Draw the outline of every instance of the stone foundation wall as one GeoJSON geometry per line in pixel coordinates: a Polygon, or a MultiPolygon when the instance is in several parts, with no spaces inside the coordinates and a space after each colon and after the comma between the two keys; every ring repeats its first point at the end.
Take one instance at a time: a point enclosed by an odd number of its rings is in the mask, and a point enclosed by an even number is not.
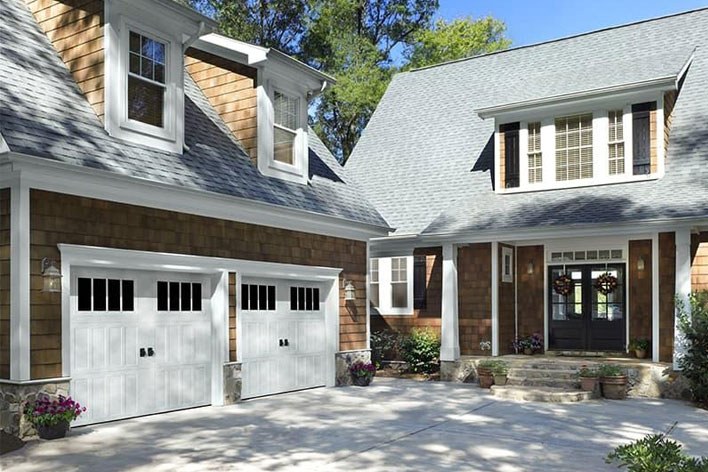
{"type": "Polygon", "coordinates": [[[26,402],[31,402],[35,400],[39,394],[45,394],[55,398],[60,395],[69,396],[69,381],[34,382],[29,384],[19,384],[0,381],[0,430],[12,435],[24,439],[36,435],[36,432],[31,424],[26,421],[23,416],[23,409],[26,402]]]}
{"type": "Polygon", "coordinates": [[[223,365],[223,373],[224,405],[231,405],[240,401],[241,397],[242,386],[241,363],[239,362],[230,362],[223,365]]]}
{"type": "Polygon", "coordinates": [[[370,350],[355,350],[353,351],[344,351],[336,353],[335,357],[336,373],[336,386],[343,386],[352,384],[351,374],[349,372],[349,367],[354,363],[358,361],[369,362],[371,361],[371,354],[370,350]]]}

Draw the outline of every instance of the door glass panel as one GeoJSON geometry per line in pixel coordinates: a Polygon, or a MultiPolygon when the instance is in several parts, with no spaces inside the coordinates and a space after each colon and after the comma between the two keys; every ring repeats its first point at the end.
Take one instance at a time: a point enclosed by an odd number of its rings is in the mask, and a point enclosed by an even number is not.
{"type": "Polygon", "coordinates": [[[290,290],[290,307],[291,311],[296,311],[298,306],[297,301],[297,291],[298,293],[297,287],[291,287],[290,290]]]}
{"type": "Polygon", "coordinates": [[[313,310],[318,311],[320,308],[320,297],[319,288],[314,288],[313,291],[313,310]]]}
{"type": "Polygon", "coordinates": [[[192,283],[192,311],[202,311],[202,287],[201,283],[192,283]]]}
{"type": "Polygon", "coordinates": [[[249,296],[250,300],[249,305],[250,310],[258,310],[258,286],[256,285],[250,285],[249,288],[249,296]]]}
{"type": "Polygon", "coordinates": [[[246,284],[242,284],[241,289],[241,309],[244,310],[248,310],[249,308],[249,286],[246,284]]]}
{"type": "Polygon", "coordinates": [[[91,286],[92,288],[91,278],[78,278],[78,311],[91,311],[92,307],[91,286]]]}
{"type": "Polygon", "coordinates": [[[157,281],[157,311],[168,311],[168,283],[164,281],[157,281]]]}
{"type": "Polygon", "coordinates": [[[122,280],[122,311],[134,311],[134,280],[122,280]]]}
{"type": "Polygon", "coordinates": [[[93,311],[106,311],[106,279],[93,279],[93,311]]]}
{"type": "Polygon", "coordinates": [[[181,311],[191,311],[191,301],[192,297],[191,290],[191,284],[182,282],[181,285],[181,311]]]}
{"type": "Polygon", "coordinates": [[[275,304],[276,306],[276,297],[275,286],[273,285],[269,285],[267,289],[268,297],[267,299],[268,303],[267,308],[269,310],[274,310],[276,309],[275,304]]]}
{"type": "Polygon", "coordinates": [[[108,311],[121,311],[120,294],[120,286],[121,288],[120,280],[114,279],[108,279],[108,311]]]}
{"type": "Polygon", "coordinates": [[[179,304],[180,300],[179,291],[179,286],[180,286],[179,282],[169,282],[169,311],[179,311],[179,304]]]}
{"type": "Polygon", "coordinates": [[[616,268],[593,267],[591,272],[592,284],[592,316],[593,320],[605,320],[609,321],[620,320],[624,318],[624,307],[625,305],[623,272],[620,268],[616,268]],[[617,287],[610,293],[604,294],[595,287],[598,277],[606,273],[617,278],[617,287]]]}
{"type": "Polygon", "coordinates": [[[569,294],[564,296],[555,292],[555,290],[551,290],[552,320],[559,321],[577,319],[581,319],[583,315],[582,305],[583,297],[582,270],[577,269],[573,270],[569,269],[564,272],[563,268],[554,268],[551,273],[551,283],[559,277],[564,274],[568,275],[574,284],[569,294]]]}

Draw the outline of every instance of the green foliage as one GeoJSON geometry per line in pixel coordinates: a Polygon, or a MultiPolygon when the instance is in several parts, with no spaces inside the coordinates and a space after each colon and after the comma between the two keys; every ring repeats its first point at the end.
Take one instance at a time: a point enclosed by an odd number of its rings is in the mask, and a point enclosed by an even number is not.
{"type": "Polygon", "coordinates": [[[480,369],[489,371],[494,374],[504,374],[508,373],[508,365],[506,362],[499,359],[486,359],[478,362],[478,370],[480,369]]]}
{"type": "Polygon", "coordinates": [[[417,68],[453,60],[465,58],[484,53],[492,52],[508,48],[511,42],[503,36],[506,29],[505,23],[491,17],[482,18],[478,20],[469,17],[455,19],[449,23],[444,20],[438,20],[432,28],[418,31],[413,37],[412,45],[406,53],[408,61],[407,68],[417,68]]]}
{"type": "Polygon", "coordinates": [[[691,294],[689,298],[691,310],[690,318],[682,301],[677,299],[676,304],[679,320],[679,326],[685,337],[687,348],[685,355],[678,362],[684,376],[688,379],[694,400],[699,403],[708,404],[708,290],[691,294]]]}
{"type": "Polygon", "coordinates": [[[438,335],[431,328],[414,328],[408,336],[404,337],[401,343],[401,347],[403,359],[409,364],[410,368],[413,372],[431,373],[437,369],[440,352],[440,340],[438,335]]]}
{"type": "Polygon", "coordinates": [[[667,437],[676,425],[675,423],[666,433],[649,435],[630,444],[617,447],[606,458],[607,463],[617,462],[620,468],[626,467],[629,472],[708,472],[708,458],[694,458],[687,455],[682,451],[681,445],[667,437]]]}
{"type": "Polygon", "coordinates": [[[629,351],[638,350],[642,350],[647,351],[651,346],[651,340],[644,338],[635,338],[630,341],[629,346],[629,351]]]}
{"type": "Polygon", "coordinates": [[[388,356],[392,356],[398,351],[400,342],[400,335],[398,332],[387,330],[378,331],[372,332],[370,337],[371,355],[372,361],[377,367],[381,367],[381,362],[388,356]]]}
{"type": "Polygon", "coordinates": [[[587,378],[594,378],[599,377],[599,373],[597,368],[592,368],[585,366],[583,366],[578,373],[578,377],[587,378]]]}
{"type": "Polygon", "coordinates": [[[621,366],[614,364],[602,364],[597,370],[600,377],[607,377],[622,376],[627,375],[625,371],[621,366]]]}

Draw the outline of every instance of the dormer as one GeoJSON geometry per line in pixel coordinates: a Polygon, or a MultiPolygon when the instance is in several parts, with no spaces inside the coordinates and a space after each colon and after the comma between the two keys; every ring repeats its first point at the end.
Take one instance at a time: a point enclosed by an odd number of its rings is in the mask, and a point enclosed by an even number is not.
{"type": "Polygon", "coordinates": [[[214,30],[216,26],[213,21],[170,0],[107,0],[105,4],[104,46],[105,50],[105,128],[110,135],[124,140],[174,153],[182,153],[184,141],[184,68],[183,53],[198,37],[214,30]]]}
{"type": "Polygon", "coordinates": [[[187,67],[193,78],[200,86],[211,103],[254,161],[262,174],[288,181],[304,184],[308,182],[308,106],[311,99],[333,83],[334,79],[275,49],[259,47],[216,34],[209,34],[197,40],[187,52],[187,67]]]}
{"type": "Polygon", "coordinates": [[[681,79],[690,64],[690,59],[679,73],[654,79],[574,93],[490,106],[475,110],[482,119],[494,119],[494,144],[495,153],[494,184],[496,193],[508,193],[576,187],[659,179],[664,173],[672,109],[680,87],[681,79]]]}

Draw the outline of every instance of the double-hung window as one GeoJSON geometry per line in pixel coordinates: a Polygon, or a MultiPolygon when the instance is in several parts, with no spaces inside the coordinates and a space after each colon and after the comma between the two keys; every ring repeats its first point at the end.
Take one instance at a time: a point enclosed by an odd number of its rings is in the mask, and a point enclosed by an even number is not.
{"type": "Polygon", "coordinates": [[[295,143],[299,126],[299,98],[289,96],[276,90],[274,94],[273,104],[274,108],[274,160],[280,162],[291,165],[295,164],[295,143]]]}
{"type": "Polygon", "coordinates": [[[375,307],[379,307],[379,259],[371,259],[370,264],[370,300],[371,304],[375,307]]]}
{"type": "Polygon", "coordinates": [[[528,145],[527,149],[528,167],[528,183],[538,183],[542,182],[542,161],[541,138],[541,123],[539,122],[528,123],[528,145]]]}
{"type": "Polygon", "coordinates": [[[391,306],[394,308],[404,308],[408,307],[408,274],[407,265],[408,261],[406,257],[397,257],[391,259],[391,306]]]}
{"type": "Polygon", "coordinates": [[[593,125],[592,114],[581,115],[558,118],[555,120],[556,136],[556,181],[563,181],[593,178],[593,172],[593,125]]]}
{"type": "Polygon", "coordinates": [[[163,129],[165,119],[164,115],[166,88],[166,78],[167,44],[133,31],[129,32],[129,59],[127,97],[127,105],[128,119],[154,126],[163,129]]]}
{"type": "Polygon", "coordinates": [[[609,123],[608,131],[609,131],[608,141],[609,145],[609,174],[612,175],[624,174],[625,170],[625,151],[624,142],[623,119],[623,114],[622,110],[615,110],[608,113],[609,123]]]}

